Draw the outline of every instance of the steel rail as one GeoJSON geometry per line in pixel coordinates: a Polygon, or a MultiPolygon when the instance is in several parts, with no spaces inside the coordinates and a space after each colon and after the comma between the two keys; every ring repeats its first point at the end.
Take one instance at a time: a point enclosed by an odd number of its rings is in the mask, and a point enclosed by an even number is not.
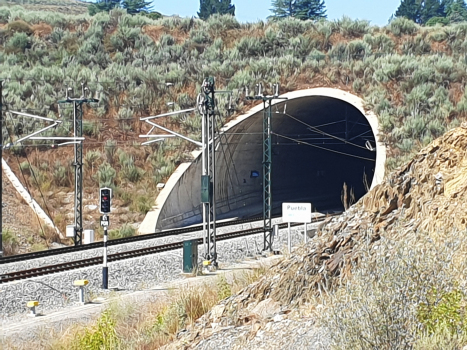
{"type": "MultiPolygon", "coordinates": [[[[0,258],[0,265],[16,262],[63,254],[99,248],[101,248],[103,243],[100,241],[89,244],[76,246],[72,246],[36,252],[31,253],[19,254],[0,258]]],[[[194,232],[202,230],[202,224],[190,227],[170,230],[163,232],[140,235],[110,240],[108,242],[108,246],[137,242],[146,240],[178,235],[194,232]]],[[[216,223],[216,227],[222,227],[253,222],[262,220],[262,217],[253,217],[255,218],[241,219],[239,220],[216,223]]]]}
{"type": "MultiPolygon", "coordinates": [[[[52,265],[26,270],[14,272],[10,272],[0,276],[0,284],[25,279],[41,276],[48,275],[59,272],[68,271],[81,268],[98,265],[102,264],[103,257],[95,257],[86,259],[52,265]]],[[[183,248],[183,241],[161,245],[123,252],[115,253],[108,256],[108,261],[110,262],[122,260],[159,253],[183,248]]],[[[265,232],[263,227],[249,229],[226,233],[217,236],[217,241],[222,241],[265,232]]],[[[278,225],[280,229],[286,228],[288,224],[286,222],[278,225]]],[[[322,218],[318,218],[313,221],[314,223],[324,221],[326,217],[322,218]]],[[[198,244],[203,244],[203,238],[197,238],[198,244]]],[[[298,226],[303,225],[302,223],[295,223],[290,226],[298,226]]]]}

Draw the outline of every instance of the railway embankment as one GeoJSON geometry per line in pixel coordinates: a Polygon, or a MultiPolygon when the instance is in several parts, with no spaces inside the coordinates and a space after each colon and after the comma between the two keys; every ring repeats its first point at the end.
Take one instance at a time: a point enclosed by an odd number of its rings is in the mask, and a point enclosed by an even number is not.
{"type": "MultiPolygon", "coordinates": [[[[88,296],[97,296],[106,293],[101,289],[102,279],[102,269],[100,265],[83,268],[13,282],[0,284],[2,318],[21,319],[28,311],[25,304],[29,300],[37,300],[41,303],[40,309],[44,314],[75,304],[79,301],[77,288],[73,285],[73,281],[84,279],[89,281],[86,291],[88,296]]],[[[184,278],[181,272],[183,253],[181,249],[109,263],[109,286],[114,287],[124,293],[141,290],[170,281],[184,278]]],[[[263,246],[263,233],[217,242],[217,247],[220,265],[225,265],[235,263],[245,259],[259,257],[263,246]]],[[[55,263],[102,255],[102,249],[95,249],[89,251],[55,256],[40,259],[39,262],[32,261],[21,263],[14,263],[14,267],[4,268],[16,272],[19,267],[43,266],[46,262],[50,265],[55,263]]],[[[145,246],[151,246],[203,236],[201,232],[188,235],[162,238],[134,243],[123,247],[115,246],[114,250],[127,251],[145,246]]],[[[274,244],[274,249],[280,250],[287,249],[287,231],[282,229],[274,244]]],[[[303,240],[303,227],[292,228],[292,245],[299,245],[303,240]]],[[[261,223],[253,223],[230,227],[219,228],[219,233],[236,231],[257,226],[261,223]]],[[[198,255],[201,260],[203,252],[203,247],[198,245],[198,255]]]]}
{"type": "Polygon", "coordinates": [[[377,348],[433,348],[430,344],[449,344],[462,347],[467,345],[465,325],[460,315],[465,315],[467,265],[465,259],[467,244],[465,233],[467,219],[467,124],[447,133],[424,148],[409,162],[394,172],[342,215],[329,221],[307,245],[295,250],[292,255],[270,268],[259,281],[250,285],[238,294],[223,301],[178,335],[178,339],[167,349],[253,349],[261,343],[261,348],[276,349],[303,346],[315,349],[329,348],[330,342],[339,347],[356,348],[363,339],[377,348]],[[327,333],[329,341],[323,343],[319,331],[333,326],[333,331],[327,333]]]}

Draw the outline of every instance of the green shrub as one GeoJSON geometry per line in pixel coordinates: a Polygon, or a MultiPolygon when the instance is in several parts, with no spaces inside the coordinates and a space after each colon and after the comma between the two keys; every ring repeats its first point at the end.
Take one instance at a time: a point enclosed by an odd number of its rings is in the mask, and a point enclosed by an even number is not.
{"type": "Polygon", "coordinates": [[[231,286],[227,281],[224,275],[220,275],[218,278],[217,283],[217,292],[219,300],[222,300],[227,298],[231,296],[232,295],[232,291],[231,286]]]}
{"type": "Polygon", "coordinates": [[[124,224],[120,229],[110,230],[108,234],[110,239],[116,239],[130,237],[134,236],[136,232],[135,228],[129,224],[124,224]]]}
{"type": "Polygon", "coordinates": [[[109,350],[118,348],[120,341],[117,334],[116,327],[116,322],[111,315],[109,311],[105,310],[100,316],[95,326],[84,330],[84,334],[77,336],[77,342],[73,345],[76,350],[86,349],[99,350],[109,350]]]}
{"type": "Polygon", "coordinates": [[[136,196],[133,200],[132,204],[130,206],[130,210],[134,212],[138,212],[144,215],[146,215],[151,209],[153,205],[154,201],[154,199],[149,196],[143,196],[136,196]]]}
{"type": "Polygon", "coordinates": [[[458,280],[467,270],[467,265],[463,258],[467,242],[464,238],[460,239],[459,232],[439,232],[436,240],[420,232],[415,235],[401,237],[395,241],[383,236],[381,241],[359,255],[358,266],[354,264],[352,278],[330,295],[327,301],[328,307],[322,319],[324,325],[334,331],[330,333],[334,347],[341,349],[412,349],[419,339],[426,343],[429,336],[439,336],[442,331],[446,330],[452,334],[460,335],[464,339],[467,334],[464,324],[464,297],[458,286],[458,280]]]}
{"type": "Polygon", "coordinates": [[[103,164],[99,166],[99,168],[97,172],[97,177],[99,185],[99,187],[113,187],[114,185],[114,180],[116,175],[116,171],[115,170],[111,165],[107,163],[103,163],[103,164]]]}
{"type": "Polygon", "coordinates": [[[415,33],[417,29],[417,25],[412,21],[406,18],[402,17],[399,17],[392,20],[389,25],[389,28],[394,35],[399,36],[406,34],[409,35],[415,33]]]}
{"type": "Polygon", "coordinates": [[[463,293],[457,289],[447,292],[441,292],[434,288],[426,294],[426,302],[421,303],[418,307],[417,314],[418,321],[423,325],[424,329],[428,334],[432,334],[439,330],[446,329],[452,334],[456,333],[462,328],[465,332],[467,324],[464,324],[464,311],[462,305],[466,303],[463,301],[464,297],[463,293]]]}
{"type": "Polygon", "coordinates": [[[31,48],[31,42],[29,37],[26,33],[22,32],[15,32],[8,41],[5,48],[8,53],[20,53],[20,52],[24,53],[26,49],[31,48]]]}
{"type": "Polygon", "coordinates": [[[19,243],[17,238],[15,234],[10,229],[6,228],[4,228],[2,232],[2,236],[3,252],[4,256],[9,256],[14,255],[18,253],[19,243]]]}
{"type": "Polygon", "coordinates": [[[56,186],[71,186],[70,175],[70,169],[62,165],[60,161],[56,161],[54,166],[53,175],[53,180],[56,186]]]}
{"type": "Polygon", "coordinates": [[[439,24],[440,25],[444,26],[449,24],[449,19],[444,17],[432,17],[424,24],[427,26],[435,26],[439,24]]]}
{"type": "Polygon", "coordinates": [[[0,23],[8,23],[9,18],[11,14],[8,8],[3,7],[1,8],[0,9],[0,23]]]}
{"type": "Polygon", "coordinates": [[[370,22],[366,20],[358,20],[360,19],[352,20],[350,17],[344,16],[335,22],[335,28],[341,32],[344,36],[349,37],[357,37],[362,36],[368,33],[370,26],[370,22]]]}
{"type": "Polygon", "coordinates": [[[113,164],[114,158],[115,153],[116,155],[117,148],[117,144],[115,140],[107,140],[104,145],[104,150],[106,155],[107,161],[111,164],[113,164]]]}

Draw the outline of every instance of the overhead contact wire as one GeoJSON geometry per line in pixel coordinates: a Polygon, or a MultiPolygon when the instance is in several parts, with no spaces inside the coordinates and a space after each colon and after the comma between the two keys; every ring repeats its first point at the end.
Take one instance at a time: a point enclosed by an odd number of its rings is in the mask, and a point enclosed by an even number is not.
{"type": "Polygon", "coordinates": [[[295,139],[273,132],[271,132],[271,134],[296,142],[300,144],[301,144],[313,147],[327,151],[347,156],[365,160],[375,162],[375,159],[372,159],[342,152],[330,149],[312,144],[299,140],[295,139]]]}

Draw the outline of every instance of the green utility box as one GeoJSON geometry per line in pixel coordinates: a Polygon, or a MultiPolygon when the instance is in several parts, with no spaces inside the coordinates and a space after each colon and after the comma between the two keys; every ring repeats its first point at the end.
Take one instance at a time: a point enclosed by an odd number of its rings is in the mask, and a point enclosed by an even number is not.
{"type": "Polygon", "coordinates": [[[188,240],[183,242],[183,272],[186,273],[192,273],[196,269],[198,261],[198,242],[197,238],[192,240],[188,240]]]}
{"type": "Polygon", "coordinates": [[[204,203],[209,203],[211,202],[212,194],[212,185],[211,180],[209,175],[202,175],[201,178],[201,202],[204,203]]]}

